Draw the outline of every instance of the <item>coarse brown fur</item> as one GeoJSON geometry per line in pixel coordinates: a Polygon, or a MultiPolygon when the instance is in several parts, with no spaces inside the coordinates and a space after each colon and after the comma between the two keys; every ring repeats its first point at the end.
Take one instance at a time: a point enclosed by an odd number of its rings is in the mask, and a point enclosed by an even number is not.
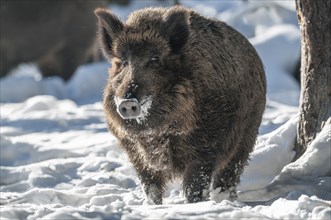
{"type": "Polygon", "coordinates": [[[113,63],[109,73],[109,80],[104,92],[104,108],[109,129],[119,140],[134,165],[148,198],[156,204],[161,204],[166,183],[174,178],[182,178],[185,196],[188,202],[197,202],[206,198],[206,193],[210,187],[215,188],[221,187],[222,191],[229,190],[237,185],[240,176],[254,146],[265,105],[266,86],[264,70],[261,61],[252,45],[239,33],[222,22],[206,18],[189,9],[177,6],[166,9],[162,8],[148,8],[132,13],[124,24],[107,9],[99,9],[95,12],[99,20],[99,38],[104,55],[113,63]],[[147,114],[140,120],[122,118],[118,112],[116,99],[135,97],[142,106],[146,97],[151,97],[152,102],[147,114]]]}

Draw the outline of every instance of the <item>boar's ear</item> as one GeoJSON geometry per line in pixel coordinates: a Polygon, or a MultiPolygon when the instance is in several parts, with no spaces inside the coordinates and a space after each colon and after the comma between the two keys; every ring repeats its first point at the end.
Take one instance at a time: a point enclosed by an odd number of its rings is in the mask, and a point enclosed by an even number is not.
{"type": "Polygon", "coordinates": [[[189,36],[189,29],[185,14],[185,12],[176,10],[172,12],[164,19],[163,25],[162,23],[161,28],[161,35],[165,37],[169,42],[172,52],[176,53],[180,51],[187,41],[189,36]]]}
{"type": "Polygon", "coordinates": [[[98,19],[99,35],[100,45],[105,56],[108,58],[112,52],[112,45],[113,41],[117,34],[123,30],[124,26],[124,25],[120,20],[118,17],[113,14],[107,9],[103,9],[99,8],[94,11],[98,19]]]}

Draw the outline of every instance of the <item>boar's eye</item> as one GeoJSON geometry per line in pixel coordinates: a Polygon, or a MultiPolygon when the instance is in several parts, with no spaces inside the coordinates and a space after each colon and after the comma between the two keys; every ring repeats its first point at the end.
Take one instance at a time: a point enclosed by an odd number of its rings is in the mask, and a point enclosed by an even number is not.
{"type": "Polygon", "coordinates": [[[148,63],[147,64],[147,65],[152,67],[156,67],[160,65],[160,61],[159,63],[160,60],[158,56],[155,56],[151,57],[148,63]]]}
{"type": "Polygon", "coordinates": [[[158,63],[159,61],[159,57],[157,56],[153,56],[155,57],[152,57],[150,61],[153,63],[158,63]]]}
{"type": "Polygon", "coordinates": [[[155,67],[159,65],[159,60],[160,60],[158,56],[153,56],[150,60],[148,64],[152,66],[156,66],[155,67]]]}
{"type": "Polygon", "coordinates": [[[125,58],[121,58],[121,63],[123,67],[124,65],[124,67],[128,65],[128,60],[125,58]]]}

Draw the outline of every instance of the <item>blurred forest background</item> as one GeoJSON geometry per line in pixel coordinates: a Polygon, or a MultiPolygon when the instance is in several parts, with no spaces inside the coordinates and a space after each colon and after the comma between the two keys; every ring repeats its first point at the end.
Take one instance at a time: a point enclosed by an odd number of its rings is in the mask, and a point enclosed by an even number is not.
{"type": "MultiPolygon", "coordinates": [[[[1,0],[1,33],[0,37],[1,41],[1,63],[0,76],[2,77],[6,75],[20,63],[32,62],[36,63],[45,77],[56,75],[66,80],[70,78],[78,66],[85,63],[100,61],[102,58],[95,41],[96,29],[96,19],[93,13],[94,9],[98,7],[107,7],[118,6],[125,7],[130,4],[130,0],[77,0],[63,1],[41,0],[25,0],[21,1],[1,0]]],[[[154,0],[157,2],[163,2],[166,0],[154,0]]],[[[172,4],[178,4],[178,1],[172,1],[172,4]]]]}

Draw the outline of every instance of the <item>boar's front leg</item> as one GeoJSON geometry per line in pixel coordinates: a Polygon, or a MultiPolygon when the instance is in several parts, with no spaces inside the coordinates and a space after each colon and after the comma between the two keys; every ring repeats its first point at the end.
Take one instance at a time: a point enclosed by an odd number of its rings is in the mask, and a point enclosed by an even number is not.
{"type": "Polygon", "coordinates": [[[185,171],[183,186],[186,199],[189,203],[198,202],[206,199],[207,195],[208,197],[210,183],[211,181],[211,177],[213,170],[213,165],[211,164],[196,164],[198,165],[188,166],[185,171]]]}
{"type": "Polygon", "coordinates": [[[164,178],[166,178],[161,171],[157,171],[153,169],[150,168],[137,152],[139,152],[139,149],[137,149],[137,145],[128,140],[125,139],[121,141],[124,148],[125,148],[127,152],[131,162],[132,162],[138,175],[140,181],[143,187],[143,189],[149,201],[150,201],[155,204],[162,204],[162,198],[165,186],[164,181],[165,183],[164,178]]]}
{"type": "Polygon", "coordinates": [[[162,177],[161,172],[154,171],[150,169],[146,169],[140,170],[138,170],[138,174],[145,193],[149,201],[150,201],[157,205],[162,204],[162,198],[164,190],[164,181],[162,177]]]}

